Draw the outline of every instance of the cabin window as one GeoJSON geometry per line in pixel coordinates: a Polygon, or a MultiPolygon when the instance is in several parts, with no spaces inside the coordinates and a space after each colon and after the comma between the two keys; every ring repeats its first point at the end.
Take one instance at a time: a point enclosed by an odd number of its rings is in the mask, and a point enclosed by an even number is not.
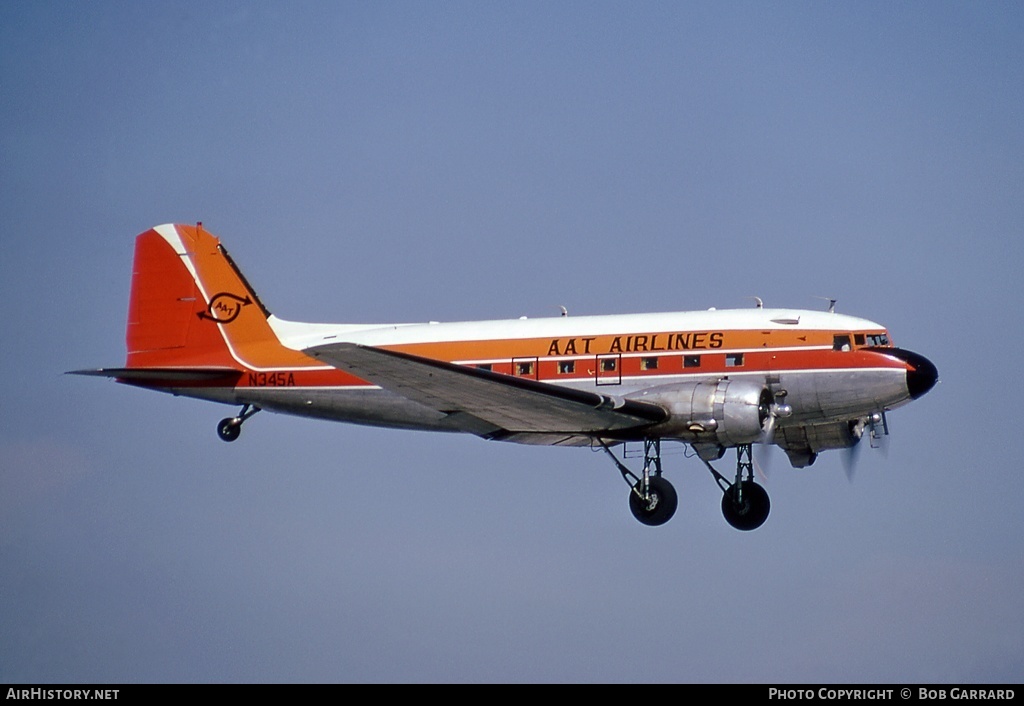
{"type": "Polygon", "coordinates": [[[614,372],[616,369],[616,358],[605,358],[600,361],[601,367],[601,372],[614,372]]]}
{"type": "Polygon", "coordinates": [[[841,335],[834,335],[833,344],[833,351],[849,351],[852,349],[850,336],[845,334],[841,335]]]}
{"type": "Polygon", "coordinates": [[[559,361],[557,368],[559,374],[571,374],[575,372],[575,361],[569,360],[571,361],[559,361]]]}
{"type": "Polygon", "coordinates": [[[643,357],[640,362],[640,366],[641,370],[656,370],[658,367],[658,357],[643,357]]]}
{"type": "Polygon", "coordinates": [[[492,364],[477,364],[477,369],[488,371],[492,371],[492,364]]]}
{"type": "Polygon", "coordinates": [[[532,376],[534,372],[534,362],[517,362],[516,367],[516,374],[519,376],[532,376]]]}
{"type": "Polygon", "coordinates": [[[744,357],[742,353],[732,353],[726,355],[726,367],[739,367],[743,366],[744,361],[744,357]]]}
{"type": "Polygon", "coordinates": [[[684,368],[697,368],[701,366],[701,356],[697,355],[687,355],[683,357],[683,362],[684,368]]]}

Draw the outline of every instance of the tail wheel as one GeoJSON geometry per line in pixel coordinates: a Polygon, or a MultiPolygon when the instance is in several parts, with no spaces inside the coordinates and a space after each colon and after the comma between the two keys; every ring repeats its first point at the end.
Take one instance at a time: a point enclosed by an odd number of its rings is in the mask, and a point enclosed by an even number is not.
{"type": "Polygon", "coordinates": [[[217,430],[218,435],[223,441],[228,442],[234,441],[239,437],[241,429],[241,420],[237,418],[225,418],[218,423],[217,430]]]}
{"type": "Polygon", "coordinates": [[[770,501],[767,492],[759,485],[751,480],[745,480],[739,483],[739,487],[735,484],[731,486],[724,492],[722,502],[722,512],[727,522],[735,528],[744,531],[754,530],[761,526],[766,520],[770,511],[770,501]]]}
{"type": "Polygon", "coordinates": [[[239,437],[242,424],[249,418],[261,411],[260,407],[246,402],[243,406],[238,416],[231,418],[225,418],[220,421],[217,426],[217,432],[219,437],[226,442],[231,442],[235,440],[239,437]]]}
{"type": "Polygon", "coordinates": [[[643,481],[639,481],[633,488],[629,496],[629,505],[632,513],[639,522],[649,526],[656,526],[661,525],[669,521],[675,513],[678,503],[677,493],[672,485],[666,480],[660,476],[651,476],[648,481],[648,491],[645,499],[643,491],[643,481]]]}

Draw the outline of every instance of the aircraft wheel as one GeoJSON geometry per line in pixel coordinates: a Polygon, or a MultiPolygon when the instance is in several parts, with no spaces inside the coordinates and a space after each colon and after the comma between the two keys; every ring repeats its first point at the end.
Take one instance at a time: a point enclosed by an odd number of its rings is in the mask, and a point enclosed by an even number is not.
{"type": "Polygon", "coordinates": [[[735,528],[744,531],[754,530],[762,525],[766,520],[770,511],[770,501],[767,492],[759,485],[750,479],[741,482],[742,494],[742,502],[736,502],[736,485],[732,485],[723,495],[722,504],[722,512],[727,522],[735,528]]]}
{"type": "Polygon", "coordinates": [[[649,481],[649,500],[644,500],[638,493],[642,492],[641,486],[642,481],[638,483],[630,493],[629,502],[631,512],[638,521],[649,526],[656,526],[661,525],[669,521],[677,510],[678,500],[674,487],[666,480],[659,476],[650,476],[649,481]]]}
{"type": "Polygon", "coordinates": [[[241,429],[241,423],[235,418],[225,418],[220,421],[217,427],[218,436],[225,442],[231,442],[235,440],[239,437],[241,429]]]}

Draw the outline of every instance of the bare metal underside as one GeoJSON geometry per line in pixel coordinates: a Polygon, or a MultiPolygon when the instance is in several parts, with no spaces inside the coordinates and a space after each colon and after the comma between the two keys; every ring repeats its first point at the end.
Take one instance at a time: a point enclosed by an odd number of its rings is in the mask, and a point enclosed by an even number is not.
{"type": "MultiPolygon", "coordinates": [[[[590,445],[595,438],[639,440],[649,436],[677,439],[691,444],[708,441],[708,432],[692,432],[684,425],[667,426],[652,413],[650,418],[632,417],[630,423],[600,427],[601,411],[593,408],[595,425],[589,429],[576,425],[559,429],[554,413],[545,418],[537,401],[538,413],[516,423],[523,413],[510,414],[502,406],[504,400],[485,397],[483,405],[457,408],[448,385],[448,399],[431,399],[425,394],[421,403],[405,394],[377,387],[349,388],[211,388],[167,387],[164,392],[235,405],[248,404],[276,412],[319,419],[398,429],[468,433],[483,437],[523,443],[590,445]]],[[[787,392],[786,401],[793,411],[789,417],[778,420],[773,443],[787,450],[805,449],[809,435],[801,429],[812,427],[820,429],[897,408],[911,400],[904,372],[897,370],[785,372],[772,387],[787,392]]],[[[688,376],[685,380],[668,378],[653,386],[620,386],[615,396],[625,402],[651,404],[650,400],[664,401],[656,393],[701,381],[688,376]]],[[[815,452],[849,445],[849,438],[835,446],[821,441],[809,450],[815,452]]],[[[753,374],[733,376],[735,380],[755,384],[765,376],[753,374]]],[[[564,389],[583,393],[584,382],[564,389]]],[[[721,378],[708,376],[703,383],[718,383],[721,378]]],[[[605,394],[610,408],[616,400],[605,394]]],[[[819,439],[821,433],[811,433],[810,438],[819,439]]]]}

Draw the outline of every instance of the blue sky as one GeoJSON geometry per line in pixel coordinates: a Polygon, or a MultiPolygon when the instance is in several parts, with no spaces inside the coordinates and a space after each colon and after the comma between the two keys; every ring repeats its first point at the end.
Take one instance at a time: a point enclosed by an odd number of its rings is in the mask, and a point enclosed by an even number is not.
{"type": "Polygon", "coordinates": [[[1024,217],[1024,12],[1019,3],[113,3],[36,2],[0,4],[0,193],[5,389],[0,419],[0,682],[418,681],[1019,682],[1024,669],[1024,521],[1019,509],[1020,376],[1011,366],[1021,349],[1020,282],[1024,217]],[[863,452],[852,484],[837,453],[797,471],[778,453],[767,481],[773,513],[761,530],[736,533],[720,517],[718,489],[700,463],[675,452],[664,459],[681,498],[679,513],[661,529],[642,527],[628,514],[626,487],[607,459],[584,450],[527,448],[464,437],[380,430],[261,414],[231,446],[216,439],[215,423],[231,409],[61,374],[68,369],[121,365],[133,236],[158,223],[200,221],[222,239],[270,309],[286,319],[348,322],[446,320],[613,313],[750,306],[753,295],[773,306],[824,308],[817,296],[838,298],[838,310],[885,323],[898,343],[935,361],[943,382],[924,399],[891,415],[888,453],[863,452]]]}

